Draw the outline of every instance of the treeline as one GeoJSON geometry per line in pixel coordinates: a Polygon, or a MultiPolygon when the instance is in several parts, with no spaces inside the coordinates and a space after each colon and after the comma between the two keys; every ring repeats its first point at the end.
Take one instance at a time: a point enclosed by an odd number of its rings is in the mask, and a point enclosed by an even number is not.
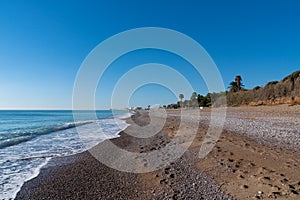
{"type": "Polygon", "coordinates": [[[164,105],[165,108],[188,108],[205,107],[214,106],[212,107],[229,106],[252,105],[254,106],[259,105],[265,105],[282,104],[286,103],[291,104],[300,104],[300,70],[291,74],[280,81],[272,81],[268,83],[263,87],[257,86],[250,90],[245,89],[242,81],[242,77],[239,75],[235,77],[235,80],[230,83],[227,91],[216,93],[209,93],[205,96],[193,92],[189,99],[185,99],[183,94],[179,94],[179,99],[181,100],[174,104],[164,105]]]}
{"type": "Polygon", "coordinates": [[[172,108],[174,109],[181,108],[191,108],[195,109],[197,107],[207,107],[211,106],[211,99],[212,95],[213,94],[209,93],[205,96],[200,95],[202,94],[198,94],[195,92],[193,92],[190,97],[189,99],[185,99],[184,95],[182,94],[179,95],[179,99],[181,100],[174,104],[165,105],[162,107],[170,109],[172,108]]]}

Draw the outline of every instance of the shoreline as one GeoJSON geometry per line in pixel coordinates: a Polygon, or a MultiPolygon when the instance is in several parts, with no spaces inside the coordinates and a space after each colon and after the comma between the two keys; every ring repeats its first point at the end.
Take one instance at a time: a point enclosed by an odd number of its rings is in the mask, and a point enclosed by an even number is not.
{"type": "MultiPolygon", "coordinates": [[[[201,196],[210,199],[209,195],[213,194],[220,199],[232,199],[227,195],[223,194],[213,180],[204,173],[199,173],[192,167],[190,167],[195,156],[189,153],[179,159],[174,163],[164,169],[159,170],[143,174],[138,174],[122,172],[109,168],[92,157],[88,151],[62,158],[61,161],[68,158],[75,161],[70,163],[63,162],[56,166],[56,159],[52,159],[49,164],[53,163],[53,166],[44,167],[37,177],[25,183],[20,191],[17,195],[16,199],[39,199],[43,198],[60,199],[93,199],[97,198],[106,199],[148,199],[152,198],[159,199],[172,198],[178,196],[196,198],[201,196]],[[174,173],[170,173],[176,169],[182,171],[174,177],[174,173]],[[152,181],[145,181],[150,177],[157,180],[149,184],[152,181]],[[191,183],[194,191],[190,191],[191,183]],[[190,163],[186,167],[184,163],[190,163]],[[180,174],[185,178],[180,178],[180,174]]],[[[162,132],[158,133],[154,139],[147,139],[137,145],[138,139],[128,135],[124,132],[120,132],[120,137],[109,140],[121,148],[136,152],[141,152],[140,147],[145,151],[149,151],[153,147],[158,147],[157,143],[162,146],[162,141],[167,143],[167,135],[162,132]]],[[[132,120],[141,125],[145,125],[150,121],[142,114],[137,113],[127,120],[132,120]]],[[[173,123],[172,119],[169,124],[173,123]]]]}
{"type": "MultiPolygon", "coordinates": [[[[30,195],[30,191],[35,189],[36,188],[45,181],[46,181],[48,176],[56,173],[60,170],[69,165],[70,165],[75,162],[86,157],[91,157],[90,152],[89,154],[89,149],[87,149],[82,152],[76,153],[69,155],[57,157],[53,157],[48,160],[42,167],[38,169],[38,173],[27,180],[23,183],[20,189],[16,194],[14,198],[15,199],[23,199],[24,197],[25,196],[30,195]],[[21,197],[19,197],[20,195],[21,193],[21,197]]],[[[116,139],[122,137],[122,132],[125,130],[120,130],[115,138],[111,138],[107,140],[111,140],[116,139]]],[[[127,124],[127,120],[133,115],[131,112],[130,116],[123,117],[125,116],[120,117],[120,120],[124,120],[127,124]]],[[[129,126],[131,125],[129,123],[128,125],[125,129],[129,126]]]]}
{"type": "MultiPolygon", "coordinates": [[[[20,183],[18,187],[16,187],[17,190],[15,191],[11,197],[12,198],[14,199],[21,190],[24,184],[31,181],[33,179],[37,178],[42,173],[47,173],[48,168],[56,167],[57,166],[59,167],[64,166],[71,163],[72,162],[77,159],[76,157],[83,153],[87,151],[89,151],[89,149],[83,149],[80,151],[76,151],[68,155],[47,156],[43,156],[40,158],[45,158],[45,161],[40,165],[36,167],[30,177],[26,178],[23,183],[20,180],[20,183]]],[[[121,114],[117,115],[117,119],[123,121],[122,123],[126,124],[124,129],[116,132],[115,136],[113,138],[109,138],[111,139],[120,137],[120,132],[121,132],[129,126],[129,124],[127,124],[125,119],[131,116],[133,114],[131,113],[123,113],[125,114],[121,114]]],[[[109,117],[98,119],[101,120],[106,120],[111,119],[111,116],[107,116],[109,117]]],[[[85,123],[86,121],[82,122],[79,123],[85,123]]],[[[74,124],[76,123],[75,121],[74,124]]]]}
{"type": "MultiPolygon", "coordinates": [[[[297,169],[300,165],[300,153],[273,145],[267,145],[261,144],[241,133],[236,133],[225,129],[216,145],[206,158],[201,160],[197,156],[207,128],[201,124],[206,121],[201,121],[198,132],[191,146],[183,156],[168,166],[156,171],[143,174],[124,173],[107,167],[91,156],[88,151],[68,157],[72,162],[66,163],[56,167],[57,161],[51,158],[50,164],[53,160],[53,166],[42,169],[39,175],[24,184],[16,199],[39,199],[43,198],[60,199],[89,199],[93,198],[114,199],[163,199],[167,198],[176,199],[198,198],[213,199],[259,199],[263,198],[298,199],[300,191],[300,173],[297,169]],[[283,164],[278,166],[278,162],[283,164]]],[[[175,115],[177,111],[168,111],[169,117],[163,130],[150,139],[142,140],[129,136],[124,132],[120,132],[120,137],[109,140],[119,147],[134,152],[148,152],[162,148],[174,137],[174,133],[179,127],[179,117],[175,115]]],[[[292,113],[284,107],[276,107],[270,108],[263,107],[259,108],[229,108],[229,115],[234,114],[236,118],[255,118],[262,119],[267,116],[282,117],[289,116],[298,117],[300,112],[294,109],[292,113]]],[[[134,122],[143,126],[147,125],[150,121],[142,114],[148,112],[142,111],[127,119],[128,123],[134,122]]],[[[189,122],[185,122],[186,131],[189,131],[189,122]]],[[[186,115],[192,115],[194,111],[188,111],[186,115]]]]}

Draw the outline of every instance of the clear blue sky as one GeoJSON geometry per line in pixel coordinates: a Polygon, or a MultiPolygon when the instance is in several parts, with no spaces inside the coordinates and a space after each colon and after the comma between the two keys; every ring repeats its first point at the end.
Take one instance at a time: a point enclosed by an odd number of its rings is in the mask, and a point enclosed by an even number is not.
{"type": "MultiPolygon", "coordinates": [[[[300,2],[296,0],[282,0],[262,1],[256,0],[196,1],[163,1],[159,0],[143,1],[62,1],[55,0],[47,1],[29,1],[0,0],[0,109],[69,109],[72,105],[72,98],[73,84],[78,70],[84,59],[92,49],[102,41],[115,34],[129,29],[141,27],[164,27],[179,31],[191,37],[201,44],[214,60],[220,71],[226,86],[238,74],[242,76],[246,88],[252,88],[257,85],[263,85],[269,81],[278,80],[300,68],[300,2]]],[[[118,66],[126,64],[128,67],[145,62],[160,62],[184,68],[185,64],[174,56],[164,52],[150,50],[142,52],[134,52],[122,60],[122,57],[114,63],[115,68],[104,81],[105,86],[103,90],[98,90],[96,97],[97,103],[97,108],[109,108],[108,95],[114,83],[122,74],[122,70],[117,70],[118,66]]],[[[165,88],[155,85],[148,85],[137,90],[130,101],[130,105],[139,105],[143,106],[156,103],[165,104],[176,101],[178,94],[173,94],[165,88]]],[[[196,92],[205,94],[207,90],[201,79],[194,75],[192,71],[186,71],[186,75],[194,84],[196,92]]],[[[191,94],[185,94],[186,98],[191,94]]]]}

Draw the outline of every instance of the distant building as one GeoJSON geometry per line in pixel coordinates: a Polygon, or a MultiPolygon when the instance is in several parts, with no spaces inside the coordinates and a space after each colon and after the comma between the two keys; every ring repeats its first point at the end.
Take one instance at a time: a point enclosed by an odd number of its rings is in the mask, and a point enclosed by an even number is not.
{"type": "Polygon", "coordinates": [[[142,110],[144,108],[140,107],[129,107],[128,110],[142,110]]]}

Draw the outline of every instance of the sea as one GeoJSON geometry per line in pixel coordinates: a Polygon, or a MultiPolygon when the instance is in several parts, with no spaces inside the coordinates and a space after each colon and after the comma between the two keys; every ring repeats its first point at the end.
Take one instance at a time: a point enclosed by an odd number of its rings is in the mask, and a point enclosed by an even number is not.
{"type": "Polygon", "coordinates": [[[6,111],[2,110],[0,113],[0,199],[14,199],[19,190],[25,182],[37,176],[41,168],[46,165],[49,160],[56,157],[60,157],[74,154],[82,152],[94,146],[104,140],[118,137],[120,132],[128,126],[124,119],[132,115],[127,111],[106,110],[90,111],[76,111],[76,122],[72,111],[27,111],[23,110],[15,111],[6,111]],[[80,126],[80,133],[79,135],[75,126],[80,126]]]}

